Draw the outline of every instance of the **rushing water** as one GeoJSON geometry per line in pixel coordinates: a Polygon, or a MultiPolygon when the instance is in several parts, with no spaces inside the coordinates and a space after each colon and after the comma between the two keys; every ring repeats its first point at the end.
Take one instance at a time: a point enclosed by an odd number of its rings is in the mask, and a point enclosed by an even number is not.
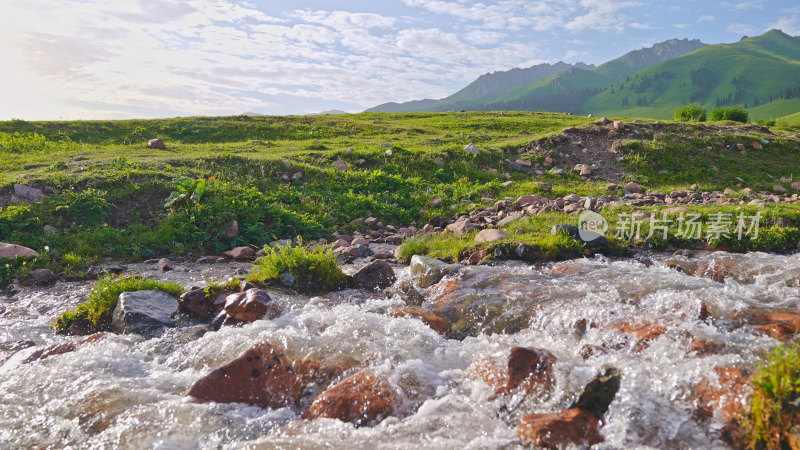
{"type": "MultiPolygon", "coordinates": [[[[480,334],[460,340],[444,338],[415,318],[393,317],[386,311],[405,304],[396,297],[352,291],[308,299],[279,292],[270,292],[286,311],[280,318],[212,332],[200,327],[177,328],[151,341],[132,336],[114,335],[78,347],[76,351],[29,363],[20,362],[37,347],[76,339],[54,335],[49,326],[61,312],[74,308],[89,289],[85,284],[62,283],[53,288],[27,288],[15,296],[0,298],[0,448],[60,447],[193,448],[517,448],[516,422],[523,413],[564,410],[588,381],[605,366],[615,366],[622,374],[622,386],[604,418],[602,448],[697,448],[726,447],[717,437],[720,421],[697,418],[691,394],[693,386],[719,366],[738,364],[753,365],[760,354],[777,342],[736,323],[737,314],[758,306],[793,308],[800,306],[796,281],[800,273],[800,255],[780,256],[755,253],[738,257],[740,276],[719,282],[678,272],[665,266],[665,257],[654,257],[652,266],[633,260],[611,261],[601,258],[535,266],[513,263],[471,267],[444,283],[456,297],[504,305],[504,314],[525,316],[525,327],[512,334],[480,334]],[[404,400],[396,415],[375,426],[358,428],[333,419],[303,420],[293,408],[271,410],[240,404],[198,404],[185,395],[189,387],[212,369],[233,360],[250,347],[267,339],[281,343],[296,355],[346,355],[386,375],[404,400]],[[557,356],[556,382],[548,395],[523,400],[497,397],[488,386],[471,375],[482,359],[505,357],[512,346],[543,347],[557,356]],[[654,321],[668,330],[643,348],[623,333],[605,326],[622,321],[654,321]],[[692,338],[718,344],[719,350],[702,356],[692,350],[692,338]],[[719,319],[712,323],[698,320],[702,303],[719,319]],[[591,346],[604,346],[608,351],[586,354],[591,346]],[[589,325],[579,331],[575,325],[583,319],[589,325]]],[[[221,268],[156,275],[192,285],[202,279],[225,276],[221,268]]],[[[428,301],[434,301],[444,288],[434,287],[427,292],[428,301]]],[[[409,269],[397,268],[402,281],[409,269]]]]}

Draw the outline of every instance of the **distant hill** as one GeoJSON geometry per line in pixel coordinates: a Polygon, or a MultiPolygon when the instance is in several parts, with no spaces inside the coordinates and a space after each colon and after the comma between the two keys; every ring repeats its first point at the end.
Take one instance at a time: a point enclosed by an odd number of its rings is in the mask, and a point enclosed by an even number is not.
{"type": "MultiPolygon", "coordinates": [[[[647,48],[637,50],[594,68],[580,64],[520,85],[525,78],[514,70],[484,75],[460,91],[440,101],[428,100],[397,105],[398,110],[423,112],[457,110],[489,111],[494,110],[515,110],[544,111],[616,116],[671,118],[676,108],[694,101],[710,109],[720,106],[740,105],[751,110],[751,119],[779,118],[800,111],[800,37],[792,37],[778,30],[772,30],[760,36],[744,38],[737,43],[706,45],[698,40],[672,39],[647,48]],[[500,91],[503,83],[518,85],[500,91]]],[[[535,75],[546,73],[541,64],[535,75]]],[[[563,63],[557,63],[546,69],[556,68],[563,63]]]]}
{"type": "Polygon", "coordinates": [[[759,107],[760,115],[773,111],[778,117],[798,111],[796,99],[800,97],[800,37],[792,37],[778,30],[771,30],[763,35],[744,39],[736,43],[711,45],[636,73],[614,83],[584,103],[580,112],[620,116],[638,116],[658,118],[671,118],[675,109],[685,104],[696,102],[709,108],[731,105],[739,105],[749,108],[759,107]]]}
{"type": "Polygon", "coordinates": [[[306,115],[335,115],[348,114],[346,111],[335,109],[331,110],[329,110],[318,113],[312,113],[306,115]]]}
{"type": "Polygon", "coordinates": [[[523,69],[517,68],[506,71],[499,71],[482,75],[463,89],[450,96],[440,100],[427,99],[402,103],[386,103],[367,110],[367,112],[409,112],[439,110],[459,109],[458,105],[465,104],[493,93],[524,85],[536,80],[573,68],[577,68],[589,70],[595,67],[579,62],[575,64],[568,64],[560,61],[552,65],[547,63],[536,65],[523,69]]]}
{"type": "Polygon", "coordinates": [[[388,103],[366,110],[370,112],[420,112],[458,110],[500,110],[504,109],[543,110],[562,112],[575,112],[590,93],[596,93],[616,79],[624,77],[668,59],[681,55],[706,45],[697,40],[672,39],[650,47],[630,52],[619,58],[597,67],[583,63],[569,64],[562,62],[554,64],[540,64],[524,69],[515,69],[483,75],[455,94],[440,100],[425,100],[402,103],[388,103]]]}

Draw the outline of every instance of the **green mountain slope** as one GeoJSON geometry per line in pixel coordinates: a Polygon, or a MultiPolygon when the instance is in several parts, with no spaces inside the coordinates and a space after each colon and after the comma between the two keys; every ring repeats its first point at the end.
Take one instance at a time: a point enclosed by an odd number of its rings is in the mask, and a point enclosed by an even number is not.
{"type": "Polygon", "coordinates": [[[443,99],[437,100],[423,100],[400,103],[386,103],[369,109],[364,112],[412,112],[443,111],[461,109],[461,105],[467,106],[472,102],[485,96],[532,82],[572,68],[587,69],[593,69],[594,65],[587,65],[583,63],[569,64],[560,61],[554,64],[540,64],[523,69],[517,68],[506,71],[499,71],[482,75],[463,89],[443,99]]]}
{"type": "MultiPolygon", "coordinates": [[[[772,30],[761,36],[745,39],[737,43],[712,45],[646,69],[617,82],[585,103],[581,112],[598,114],[622,116],[641,116],[657,118],[671,118],[674,110],[682,105],[697,102],[709,108],[728,105],[741,105],[749,108],[773,102],[800,97],[800,38],[790,36],[777,30],[772,30]]],[[[781,108],[782,113],[792,112],[781,108]]]]}
{"type": "Polygon", "coordinates": [[[539,110],[578,113],[585,101],[609,86],[612,82],[658,63],[684,54],[706,45],[698,40],[672,39],[647,48],[636,50],[596,68],[582,63],[571,65],[560,62],[552,65],[543,64],[525,69],[515,69],[483,75],[465,88],[450,96],[437,102],[423,101],[398,104],[394,103],[380,105],[367,111],[396,112],[408,112],[415,111],[430,112],[456,110],[539,110]]]}

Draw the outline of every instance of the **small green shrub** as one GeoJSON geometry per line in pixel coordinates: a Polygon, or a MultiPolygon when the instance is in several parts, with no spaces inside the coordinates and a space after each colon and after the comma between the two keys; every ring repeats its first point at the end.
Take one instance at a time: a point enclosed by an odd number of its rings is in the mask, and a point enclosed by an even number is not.
{"type": "Polygon", "coordinates": [[[792,427],[800,423],[800,408],[793,405],[800,397],[800,344],[796,343],[790,346],[782,344],[771,351],[765,363],[761,365],[753,381],[754,391],[743,425],[746,441],[749,448],[790,448],[789,440],[793,432],[792,427]]]}
{"type": "Polygon", "coordinates": [[[110,328],[113,311],[116,306],[119,295],[124,292],[130,292],[144,290],[160,290],[175,296],[181,295],[185,290],[179,285],[174,283],[162,283],[149,278],[139,279],[141,278],[109,276],[100,279],[97,284],[90,292],[86,302],[82,303],[73,311],[63,313],[56,321],[53,326],[58,333],[70,333],[80,330],[82,335],[102,331],[106,331],[110,328]],[[74,323],[75,327],[71,327],[74,323]]]}
{"type": "Polygon", "coordinates": [[[0,149],[12,153],[25,153],[46,150],[47,142],[45,137],[36,133],[29,133],[15,132],[13,133],[0,133],[0,149]]]}
{"type": "Polygon", "coordinates": [[[248,280],[263,284],[279,280],[302,292],[311,292],[325,290],[334,290],[342,288],[346,282],[346,277],[339,267],[332,249],[324,247],[319,247],[312,249],[306,247],[301,244],[297,246],[280,246],[276,248],[265,247],[266,254],[257,261],[248,280]]]}
{"type": "Polygon", "coordinates": [[[676,110],[674,114],[675,120],[686,122],[705,122],[707,117],[707,110],[697,103],[692,103],[676,110]]]}
{"type": "Polygon", "coordinates": [[[727,106],[713,109],[708,117],[712,121],[734,121],[743,123],[747,123],[749,119],[749,114],[742,106],[727,106]]]}

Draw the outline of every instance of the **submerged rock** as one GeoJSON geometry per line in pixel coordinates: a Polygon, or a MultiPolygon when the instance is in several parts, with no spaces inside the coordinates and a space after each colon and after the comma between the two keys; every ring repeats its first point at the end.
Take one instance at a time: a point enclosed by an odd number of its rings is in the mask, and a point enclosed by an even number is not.
{"type": "Polygon", "coordinates": [[[518,423],[517,434],[521,440],[539,447],[550,448],[565,448],[571,445],[583,448],[605,441],[599,432],[599,419],[590,412],[574,408],[560,412],[539,414],[530,414],[523,417],[518,423]]]}
{"type": "Polygon", "coordinates": [[[295,372],[292,362],[286,357],[282,348],[267,343],[250,349],[233,361],[213,371],[199,380],[190,388],[188,395],[202,402],[235,403],[244,403],[259,406],[263,408],[279,408],[295,404],[302,394],[303,384],[301,377],[295,372]]]}
{"type": "Polygon", "coordinates": [[[310,419],[314,419],[322,417],[333,418],[359,426],[368,426],[378,422],[393,414],[395,406],[399,400],[397,396],[391,388],[387,379],[368,369],[355,374],[326,390],[316,398],[305,416],[310,419]]]}
{"type": "Polygon", "coordinates": [[[111,329],[116,333],[129,334],[137,334],[149,337],[160,334],[164,329],[174,326],[172,315],[177,311],[179,304],[171,295],[165,292],[156,290],[142,290],[144,291],[126,292],[120,294],[117,304],[114,310],[111,329]]]}
{"type": "Polygon", "coordinates": [[[502,368],[491,361],[479,361],[476,368],[477,375],[498,392],[509,392],[521,386],[526,393],[534,389],[546,392],[550,390],[554,382],[553,367],[558,359],[548,350],[529,347],[513,347],[509,353],[506,366],[502,368]]]}

